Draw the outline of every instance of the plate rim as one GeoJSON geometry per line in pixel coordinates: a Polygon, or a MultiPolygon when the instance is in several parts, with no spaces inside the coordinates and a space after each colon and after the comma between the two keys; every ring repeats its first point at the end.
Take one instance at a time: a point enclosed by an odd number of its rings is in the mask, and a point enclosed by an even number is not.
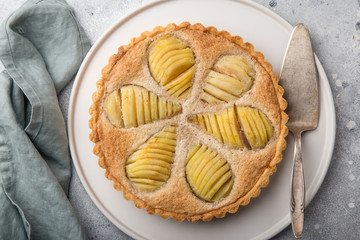
{"type": "MultiPolygon", "coordinates": [[[[128,227],[120,221],[110,212],[106,208],[97,197],[85,177],[80,163],[76,149],[76,145],[74,137],[74,125],[73,127],[75,101],[77,97],[82,80],[86,69],[97,51],[108,37],[122,25],[130,19],[143,11],[144,11],[157,5],[172,1],[170,0],[151,0],[151,1],[136,8],[117,20],[114,24],[107,28],[95,42],[84,59],[78,71],[72,88],[69,102],[68,115],[68,121],[67,125],[70,150],[74,166],[81,182],[86,191],[93,202],[103,215],[118,228],[128,235],[136,239],[148,239],[128,227]]],[[[316,175],[320,174],[318,181],[307,189],[307,192],[311,192],[312,197],[306,197],[306,207],[315,196],[323,182],[331,162],[331,160],[335,143],[336,127],[336,119],[334,102],[331,89],[324,68],[315,53],[315,58],[319,76],[321,76],[327,84],[323,84],[322,88],[325,88],[325,98],[330,99],[332,104],[329,104],[330,109],[329,113],[332,115],[328,119],[333,128],[330,134],[331,138],[328,139],[326,159],[329,159],[323,168],[318,168],[316,175]]],[[[291,24],[274,12],[264,6],[249,0],[226,0],[231,2],[235,2],[247,5],[267,15],[278,22],[280,24],[287,30],[291,32],[293,28],[291,24]]],[[[287,227],[291,223],[290,214],[286,215],[271,228],[261,234],[257,235],[253,239],[271,238],[287,227]]]]}

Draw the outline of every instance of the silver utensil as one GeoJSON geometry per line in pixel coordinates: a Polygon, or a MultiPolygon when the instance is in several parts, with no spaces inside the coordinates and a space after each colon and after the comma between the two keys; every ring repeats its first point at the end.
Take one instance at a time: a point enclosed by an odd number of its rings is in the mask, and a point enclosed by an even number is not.
{"type": "MultiPolygon", "coordinates": [[[[301,149],[301,134],[303,131],[312,130],[318,126],[319,112],[318,74],[311,42],[310,34],[307,28],[304,24],[299,24],[294,29],[290,38],[280,74],[280,83],[285,91],[284,98],[288,101],[288,106],[286,111],[289,116],[289,120],[287,124],[289,130],[294,136],[295,145],[293,165],[290,189],[290,207],[293,233],[296,238],[301,238],[303,230],[304,213],[305,203],[305,187],[301,149]]],[[[313,161],[314,159],[308,159],[313,161]]]]}

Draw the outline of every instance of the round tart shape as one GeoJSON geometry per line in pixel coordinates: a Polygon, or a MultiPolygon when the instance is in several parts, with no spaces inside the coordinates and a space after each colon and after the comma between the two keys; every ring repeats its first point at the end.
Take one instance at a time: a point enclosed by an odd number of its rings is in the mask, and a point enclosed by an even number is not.
{"type": "Polygon", "coordinates": [[[114,182],[114,189],[123,191],[125,199],[133,201],[138,208],[145,208],[149,214],[158,214],[164,218],[173,218],[178,221],[187,220],[194,223],[199,220],[208,221],[215,217],[224,217],[227,212],[235,213],[240,206],[247,205],[252,197],[257,197],[260,193],[260,189],[268,185],[270,176],[276,171],[276,164],[282,160],[282,152],[286,146],[285,138],[288,132],[285,125],[288,119],[284,111],[287,104],[283,97],[283,90],[278,84],[278,78],[272,71],[271,65],[265,61],[262,54],[254,51],[254,47],[249,43],[244,43],[240,36],[231,36],[227,31],[218,31],[216,28],[185,22],[179,25],[171,24],[165,27],[157,26],[152,32],[144,32],[137,38],[133,38],[129,45],[120,47],[117,54],[110,57],[108,65],[103,68],[102,77],[97,83],[97,90],[93,95],[93,104],[90,108],[91,119],[89,123],[91,130],[90,139],[95,143],[94,152],[99,158],[99,165],[106,170],[105,176],[114,182]]]}

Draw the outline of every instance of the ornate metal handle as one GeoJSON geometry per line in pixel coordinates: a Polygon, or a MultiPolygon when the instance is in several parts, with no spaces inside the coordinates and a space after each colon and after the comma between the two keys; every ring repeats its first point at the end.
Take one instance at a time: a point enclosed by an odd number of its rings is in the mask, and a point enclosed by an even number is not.
{"type": "Polygon", "coordinates": [[[304,179],[302,159],[301,148],[301,132],[296,132],[298,133],[293,133],[295,141],[295,146],[293,166],[291,178],[290,194],[291,196],[290,208],[291,212],[292,227],[295,238],[302,238],[304,216],[305,198],[305,184],[304,179]]]}

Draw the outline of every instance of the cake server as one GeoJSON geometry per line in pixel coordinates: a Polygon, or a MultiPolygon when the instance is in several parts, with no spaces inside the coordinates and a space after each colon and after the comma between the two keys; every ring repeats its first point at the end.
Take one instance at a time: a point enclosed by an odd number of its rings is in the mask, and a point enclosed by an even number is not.
{"type": "MultiPolygon", "coordinates": [[[[318,80],[318,74],[311,42],[310,34],[307,28],[304,24],[299,24],[294,29],[291,35],[287,48],[280,75],[280,83],[285,91],[284,98],[288,101],[288,106],[286,111],[289,116],[289,120],[287,124],[288,130],[293,133],[295,145],[290,190],[290,212],[291,216],[293,233],[296,238],[301,238],[303,230],[304,213],[305,203],[305,185],[301,149],[301,136],[302,132],[315,129],[317,127],[319,118],[319,103],[318,80]]],[[[307,159],[306,160],[312,161],[315,159],[307,159]]]]}

